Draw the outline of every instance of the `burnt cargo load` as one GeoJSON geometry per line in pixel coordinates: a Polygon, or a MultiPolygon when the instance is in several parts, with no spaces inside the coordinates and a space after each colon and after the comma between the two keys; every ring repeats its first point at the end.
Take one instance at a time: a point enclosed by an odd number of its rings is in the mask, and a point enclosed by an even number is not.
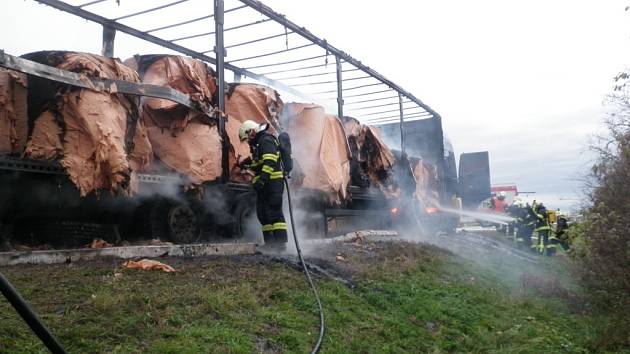
{"type": "MultiPolygon", "coordinates": [[[[173,171],[185,177],[190,185],[197,186],[205,182],[217,181],[221,176],[222,140],[215,121],[206,114],[165,99],[149,97],[142,97],[140,101],[140,122],[146,129],[151,148],[156,158],[153,164],[143,165],[143,170],[158,173],[173,171]]],[[[204,63],[190,58],[170,55],[146,55],[132,57],[124,63],[137,70],[143,83],[169,87],[188,95],[192,101],[207,109],[213,107],[216,92],[215,75],[213,70],[204,63]]]]}
{"type": "Polygon", "coordinates": [[[351,152],[352,159],[351,172],[353,184],[364,188],[371,186],[378,188],[385,193],[386,196],[395,196],[392,177],[392,169],[395,164],[395,158],[393,153],[381,138],[377,128],[362,124],[357,119],[350,117],[343,117],[345,131],[351,152]]]}
{"type": "Polygon", "coordinates": [[[320,191],[324,193],[329,203],[338,205],[346,201],[348,197],[347,188],[350,181],[350,153],[341,121],[335,116],[327,115],[323,107],[311,104],[292,103],[286,105],[283,114],[282,122],[292,139],[292,146],[294,161],[292,184],[296,187],[320,191]]]}
{"type": "MultiPolygon", "coordinates": [[[[138,116],[137,100],[113,92],[102,92],[57,84],[41,79],[33,78],[29,80],[28,101],[28,139],[23,157],[43,161],[58,161],[83,196],[93,192],[104,191],[115,193],[129,193],[134,139],[140,147],[143,130],[135,127],[138,116]]],[[[39,52],[25,55],[25,58],[60,69],[81,74],[90,77],[139,82],[137,73],[116,60],[90,54],[70,52],[39,52]]]]}

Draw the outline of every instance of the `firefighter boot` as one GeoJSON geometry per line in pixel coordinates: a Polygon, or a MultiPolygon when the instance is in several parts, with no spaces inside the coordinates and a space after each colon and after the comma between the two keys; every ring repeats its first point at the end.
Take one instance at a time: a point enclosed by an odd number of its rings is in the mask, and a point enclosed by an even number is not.
{"type": "Polygon", "coordinates": [[[286,251],[287,234],[286,230],[276,230],[274,231],[267,231],[263,233],[265,244],[264,249],[265,249],[273,253],[282,253],[286,251]]]}

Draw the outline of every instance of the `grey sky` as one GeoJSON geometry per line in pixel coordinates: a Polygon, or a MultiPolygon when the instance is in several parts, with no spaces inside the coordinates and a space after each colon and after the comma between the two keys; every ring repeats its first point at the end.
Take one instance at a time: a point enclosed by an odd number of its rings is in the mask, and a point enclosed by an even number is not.
{"type": "MultiPolygon", "coordinates": [[[[534,0],[522,1],[488,0],[375,1],[339,0],[298,1],[294,0],[265,0],[266,4],[377,70],[417,96],[442,115],[445,128],[453,143],[456,153],[489,150],[493,182],[516,182],[521,190],[537,191],[538,197],[552,206],[567,207],[581,186],[577,179],[586,172],[591,156],[588,152],[589,135],[601,130],[603,97],[610,91],[613,76],[624,67],[630,57],[628,15],[625,0],[534,0]]],[[[60,49],[100,52],[100,27],[28,0],[5,0],[0,3],[1,48],[18,55],[37,50],[60,49]]],[[[167,52],[161,48],[118,34],[116,55],[124,58],[137,53],[167,52]]],[[[166,23],[172,22],[168,13],[157,13],[146,21],[163,18],[166,23]]],[[[149,0],[134,0],[139,8],[149,0]]],[[[228,59],[238,57],[241,53],[229,52],[228,59]]]]}

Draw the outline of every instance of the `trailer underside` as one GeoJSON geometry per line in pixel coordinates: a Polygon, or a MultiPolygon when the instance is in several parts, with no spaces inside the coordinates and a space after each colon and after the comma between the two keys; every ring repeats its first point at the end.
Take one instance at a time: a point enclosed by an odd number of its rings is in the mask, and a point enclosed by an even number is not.
{"type": "MultiPolygon", "coordinates": [[[[0,208],[0,232],[6,240],[27,246],[78,247],[88,244],[94,239],[99,238],[113,244],[151,239],[159,239],[176,243],[204,242],[237,238],[256,241],[259,237],[259,226],[255,217],[255,194],[249,185],[240,183],[209,183],[197,188],[185,191],[184,178],[175,174],[138,174],[140,192],[132,196],[114,196],[110,192],[96,193],[83,197],[58,163],[28,160],[5,155],[0,157],[0,199],[4,200],[0,208]]],[[[300,189],[294,191],[295,202],[308,237],[325,237],[331,232],[338,233],[360,225],[376,227],[391,224],[390,202],[377,190],[352,187],[348,189],[351,198],[342,205],[331,205],[320,191],[300,189]]]]}

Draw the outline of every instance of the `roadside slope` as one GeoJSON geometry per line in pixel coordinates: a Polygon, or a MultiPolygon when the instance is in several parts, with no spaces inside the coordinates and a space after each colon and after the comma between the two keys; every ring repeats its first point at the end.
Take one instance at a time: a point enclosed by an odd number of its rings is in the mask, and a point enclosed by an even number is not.
{"type": "MultiPolygon", "coordinates": [[[[226,352],[239,353],[264,352],[308,352],[317,332],[317,314],[314,301],[299,269],[285,260],[256,255],[239,257],[183,259],[159,259],[175,267],[176,273],[153,272],[123,269],[120,261],[110,260],[66,265],[8,267],[1,269],[23,294],[71,352],[137,352],[170,353],[226,352]]],[[[316,279],[326,311],[327,331],[323,353],[354,352],[513,352],[524,353],[587,352],[594,319],[579,312],[566,298],[521,293],[491,270],[432,246],[406,243],[365,242],[326,246],[310,259],[331,274],[347,281],[342,282],[321,274],[316,279]]],[[[45,350],[5,301],[0,301],[0,352],[37,353],[45,350]]]]}

